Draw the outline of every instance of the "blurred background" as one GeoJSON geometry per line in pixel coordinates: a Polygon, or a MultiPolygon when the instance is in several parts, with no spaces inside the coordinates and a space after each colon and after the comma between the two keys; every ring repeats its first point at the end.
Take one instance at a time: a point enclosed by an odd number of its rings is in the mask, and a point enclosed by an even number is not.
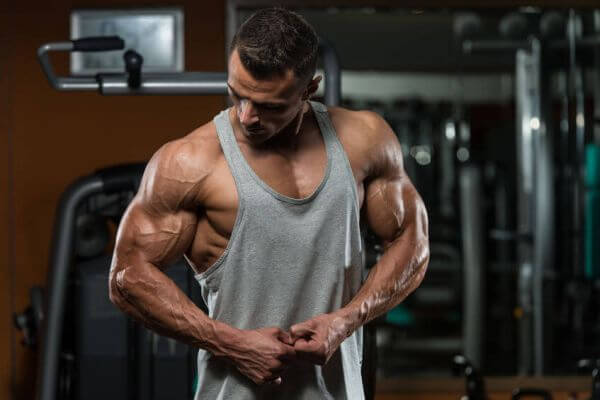
{"type": "MultiPolygon", "coordinates": [[[[337,103],[351,109],[370,109],[380,114],[395,131],[404,151],[404,167],[426,203],[430,220],[431,260],[423,285],[403,303],[368,326],[365,372],[376,398],[479,398],[476,390],[465,389],[465,379],[477,386],[487,379],[491,398],[510,398],[512,389],[525,386],[543,389],[557,398],[590,398],[593,394],[591,371],[599,369],[600,345],[600,8],[594,1],[577,0],[568,5],[555,1],[493,1],[484,3],[452,1],[403,2],[380,1],[278,2],[244,0],[135,2],[53,1],[0,3],[0,175],[0,213],[5,229],[0,231],[0,317],[0,399],[39,399],[47,378],[53,382],[50,399],[126,398],[191,398],[195,377],[194,350],[144,330],[112,308],[104,292],[115,227],[135,188],[140,168],[164,142],[183,136],[228,105],[218,86],[226,67],[227,45],[240,23],[259,7],[281,4],[300,13],[313,25],[336,63],[322,62],[318,71],[332,87],[339,83],[337,103]],[[145,58],[141,73],[181,74],[185,71],[217,72],[172,81],[206,80],[216,89],[134,96],[126,88],[110,94],[110,74],[135,76],[135,60],[124,64],[121,52],[53,54],[49,58],[57,75],[89,80],[86,90],[55,90],[44,75],[36,50],[44,44],[115,34],[145,58]],[[104,181],[126,179],[123,189],[80,194],[96,178],[104,181]],[[52,351],[47,350],[50,308],[59,333],[52,351]],[[102,80],[95,74],[107,74],[105,89],[93,87],[102,80]],[[172,393],[174,381],[183,389],[179,395],[172,393]],[[98,170],[125,164],[125,169],[98,170]],[[114,382],[99,389],[97,381],[114,382]]],[[[183,264],[174,267],[171,275],[201,306],[197,286],[183,264]]],[[[382,251],[376,238],[367,233],[367,264],[373,265],[382,251]]],[[[323,87],[317,99],[332,103],[323,87]]]]}

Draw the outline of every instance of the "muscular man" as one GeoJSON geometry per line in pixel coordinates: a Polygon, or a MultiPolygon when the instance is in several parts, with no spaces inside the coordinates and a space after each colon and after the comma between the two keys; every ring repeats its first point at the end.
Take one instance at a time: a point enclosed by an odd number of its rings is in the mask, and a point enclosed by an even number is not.
{"type": "Polygon", "coordinates": [[[403,169],[401,148],[391,128],[375,113],[351,111],[310,101],[321,80],[315,74],[318,42],[314,30],[297,14],[278,8],[258,11],[241,26],[231,45],[228,69],[228,87],[233,106],[186,136],[160,147],[147,166],[139,190],[121,221],[110,273],[110,298],[117,306],[155,331],[198,347],[199,399],[308,398],[363,399],[360,369],[362,349],[361,326],[400,303],[422,281],[429,258],[426,209],[403,169]],[[183,254],[195,273],[210,313],[204,315],[162,271],[183,254]],[[386,244],[386,252],[364,280],[361,225],[365,221],[386,244]]]}

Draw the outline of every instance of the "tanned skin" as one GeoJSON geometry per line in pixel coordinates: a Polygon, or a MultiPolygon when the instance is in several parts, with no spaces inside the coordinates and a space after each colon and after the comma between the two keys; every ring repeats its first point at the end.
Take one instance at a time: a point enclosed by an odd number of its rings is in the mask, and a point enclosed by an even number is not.
{"type": "MultiPolygon", "coordinates": [[[[214,123],[209,122],[182,138],[166,144],[155,153],[145,170],[139,190],[127,210],[119,227],[109,280],[110,298],[119,308],[156,332],[204,349],[229,362],[256,384],[281,383],[281,372],[299,359],[322,365],[326,363],[342,342],[359,327],[396,306],[418,286],[424,277],[429,257],[427,214],[422,201],[403,169],[401,149],[396,137],[386,122],[375,113],[332,107],[328,109],[336,132],[349,159],[356,183],[362,214],[373,231],[384,241],[386,250],[354,298],[342,308],[293,325],[286,331],[273,327],[251,330],[242,330],[209,318],[163,272],[167,266],[184,255],[196,273],[206,271],[225,251],[238,210],[238,197],[235,185],[218,140],[214,123]]],[[[310,195],[322,180],[327,162],[323,140],[307,101],[318,87],[320,77],[302,83],[290,70],[284,75],[258,81],[244,68],[235,49],[229,59],[228,87],[233,104],[230,115],[238,145],[252,168],[274,190],[289,197],[302,198],[310,195]]]]}

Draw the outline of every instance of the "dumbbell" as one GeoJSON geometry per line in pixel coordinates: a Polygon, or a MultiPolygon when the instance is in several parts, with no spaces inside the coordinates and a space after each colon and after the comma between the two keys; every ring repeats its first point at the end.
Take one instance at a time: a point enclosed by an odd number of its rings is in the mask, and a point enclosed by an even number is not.
{"type": "Polygon", "coordinates": [[[487,398],[485,391],[484,382],[482,377],[478,370],[477,370],[465,356],[461,355],[456,355],[453,359],[453,371],[456,373],[463,373],[466,379],[466,395],[461,398],[461,400],[486,400],[487,398]]]}
{"type": "Polygon", "coordinates": [[[590,400],[600,400],[600,377],[599,373],[600,369],[600,359],[583,359],[578,362],[578,369],[586,371],[592,371],[592,384],[591,395],[590,400]]]}

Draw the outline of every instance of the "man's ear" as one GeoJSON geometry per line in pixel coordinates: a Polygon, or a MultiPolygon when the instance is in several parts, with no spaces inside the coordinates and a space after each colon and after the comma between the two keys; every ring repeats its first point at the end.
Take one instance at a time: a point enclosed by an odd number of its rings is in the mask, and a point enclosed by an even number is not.
{"type": "Polygon", "coordinates": [[[302,100],[307,100],[317,91],[319,84],[322,79],[322,76],[318,76],[314,77],[309,83],[303,95],[302,100]]]}

